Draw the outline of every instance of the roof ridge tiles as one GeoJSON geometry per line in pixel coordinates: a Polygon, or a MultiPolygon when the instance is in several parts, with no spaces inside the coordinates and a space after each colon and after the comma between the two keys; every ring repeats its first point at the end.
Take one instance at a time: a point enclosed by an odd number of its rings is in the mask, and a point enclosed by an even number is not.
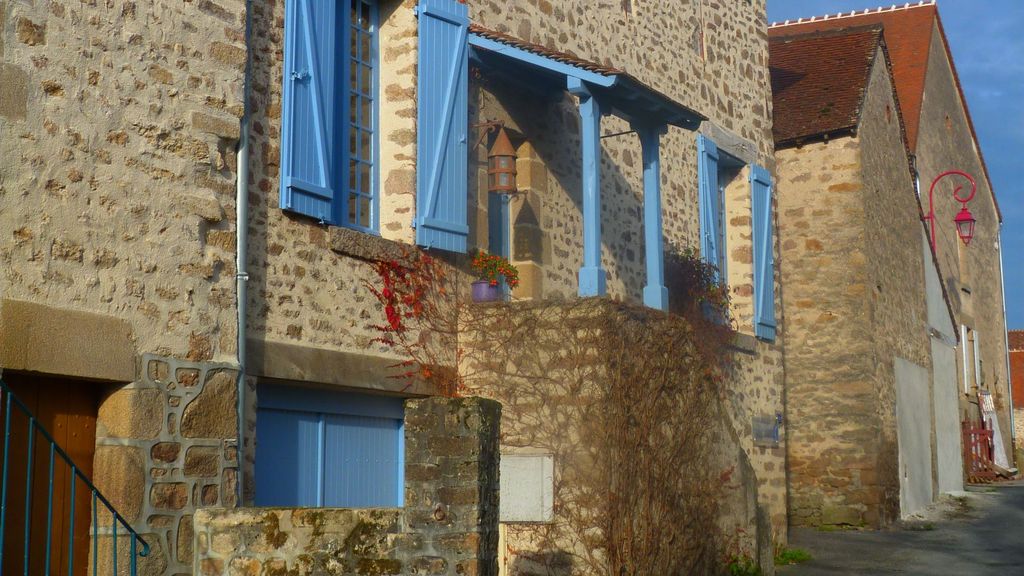
{"type": "Polygon", "coordinates": [[[794,20],[777,21],[770,24],[768,28],[776,28],[800,24],[860,16],[871,14],[885,13],[936,5],[936,0],[920,0],[915,3],[905,3],[902,5],[894,4],[888,7],[882,6],[873,9],[867,8],[861,11],[854,10],[848,13],[838,13],[834,15],[828,15],[805,17],[794,20]]]}

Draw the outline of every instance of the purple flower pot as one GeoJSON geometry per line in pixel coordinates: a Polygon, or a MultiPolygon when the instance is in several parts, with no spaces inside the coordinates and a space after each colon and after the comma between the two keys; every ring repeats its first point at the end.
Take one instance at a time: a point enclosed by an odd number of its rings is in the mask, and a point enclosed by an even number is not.
{"type": "Polygon", "coordinates": [[[472,298],[474,302],[491,302],[503,300],[502,290],[500,285],[491,285],[489,281],[485,280],[479,280],[472,283],[472,298]]]}

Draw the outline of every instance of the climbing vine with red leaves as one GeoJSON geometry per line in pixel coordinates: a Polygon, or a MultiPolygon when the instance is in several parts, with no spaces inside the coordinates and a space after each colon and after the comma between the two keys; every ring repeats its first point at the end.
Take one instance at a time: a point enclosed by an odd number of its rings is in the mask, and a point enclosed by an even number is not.
{"type": "Polygon", "coordinates": [[[380,304],[384,313],[384,323],[370,325],[380,335],[373,340],[386,345],[406,358],[395,365],[402,370],[392,377],[409,381],[418,380],[433,384],[439,394],[450,397],[459,396],[462,386],[456,367],[458,362],[456,296],[448,265],[420,250],[408,249],[403,251],[402,258],[376,262],[374,266],[377,280],[364,282],[367,288],[380,304]]]}

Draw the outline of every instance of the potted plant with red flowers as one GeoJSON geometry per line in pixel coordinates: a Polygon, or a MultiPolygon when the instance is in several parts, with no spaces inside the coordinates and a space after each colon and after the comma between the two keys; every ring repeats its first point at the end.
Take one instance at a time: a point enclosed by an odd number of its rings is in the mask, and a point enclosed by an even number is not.
{"type": "Polygon", "coordinates": [[[503,293],[501,284],[502,280],[510,289],[514,289],[518,284],[518,270],[506,258],[483,251],[479,251],[474,257],[471,263],[471,269],[480,279],[472,283],[472,297],[475,302],[484,302],[499,301],[503,299],[503,293]]]}

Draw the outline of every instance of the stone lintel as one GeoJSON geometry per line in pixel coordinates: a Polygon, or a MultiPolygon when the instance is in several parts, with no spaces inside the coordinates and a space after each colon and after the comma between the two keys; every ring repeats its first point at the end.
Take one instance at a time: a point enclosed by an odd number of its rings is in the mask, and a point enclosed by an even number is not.
{"type": "Polygon", "coordinates": [[[425,396],[434,394],[433,388],[422,382],[414,382],[393,378],[401,369],[394,366],[400,359],[361,353],[334,350],[263,340],[247,339],[246,374],[257,377],[343,386],[349,388],[425,396]]]}
{"type": "Polygon", "coordinates": [[[750,354],[756,354],[757,350],[757,340],[754,336],[749,334],[737,333],[730,344],[731,348],[737,351],[750,354]]]}
{"type": "Polygon", "coordinates": [[[52,307],[44,304],[5,299],[0,301],[0,368],[106,381],[130,382],[136,379],[136,349],[131,325],[125,320],[101,314],[52,307]]]}
{"type": "Polygon", "coordinates": [[[741,137],[709,120],[702,123],[699,132],[714,141],[720,149],[749,165],[758,163],[758,147],[751,141],[741,137]]]}

